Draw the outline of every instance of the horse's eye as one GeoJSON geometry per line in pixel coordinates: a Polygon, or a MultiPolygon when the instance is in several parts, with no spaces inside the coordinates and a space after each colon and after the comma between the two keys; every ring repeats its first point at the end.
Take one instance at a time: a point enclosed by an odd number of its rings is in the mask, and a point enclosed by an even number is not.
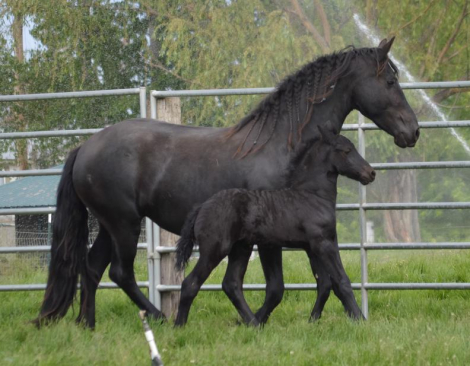
{"type": "Polygon", "coordinates": [[[387,84],[390,85],[390,86],[395,84],[395,80],[391,79],[393,80],[387,80],[387,84]]]}

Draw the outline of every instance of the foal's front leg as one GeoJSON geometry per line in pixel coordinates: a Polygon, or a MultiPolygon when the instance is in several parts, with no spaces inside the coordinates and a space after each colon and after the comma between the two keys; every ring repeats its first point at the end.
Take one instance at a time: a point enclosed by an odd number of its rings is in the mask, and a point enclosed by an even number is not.
{"type": "Polygon", "coordinates": [[[334,293],[341,301],[349,317],[356,319],[365,319],[355,299],[350,280],[345,271],[340,257],[338,244],[336,240],[330,240],[322,238],[318,240],[310,240],[310,250],[316,254],[323,267],[330,277],[334,293]]]}
{"type": "Polygon", "coordinates": [[[317,298],[310,317],[310,320],[313,321],[320,319],[323,310],[326,302],[328,300],[332,286],[332,283],[329,275],[325,269],[322,263],[316,255],[312,251],[308,249],[307,252],[310,261],[311,269],[317,283],[317,298]]]}
{"type": "Polygon", "coordinates": [[[262,324],[266,323],[271,313],[279,304],[283,298],[284,290],[284,284],[282,264],[282,247],[273,245],[264,245],[258,247],[259,254],[266,282],[266,293],[265,300],[262,306],[255,315],[259,322],[262,324]]]}

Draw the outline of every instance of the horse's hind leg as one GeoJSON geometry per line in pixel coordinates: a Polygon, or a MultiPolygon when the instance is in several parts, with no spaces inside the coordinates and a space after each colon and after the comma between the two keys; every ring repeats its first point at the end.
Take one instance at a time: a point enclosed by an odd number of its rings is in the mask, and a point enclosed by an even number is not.
{"type": "Polygon", "coordinates": [[[115,221],[112,229],[108,223],[107,228],[113,240],[113,248],[112,252],[111,265],[109,273],[111,280],[117,284],[141,310],[145,310],[149,314],[153,316],[157,319],[164,319],[163,314],[153,305],[149,301],[139,288],[135,280],[134,267],[134,260],[137,253],[137,244],[141,228],[140,226],[141,218],[136,218],[131,221],[124,221],[121,219],[115,221]]]}
{"type": "Polygon", "coordinates": [[[282,299],[284,292],[284,285],[282,265],[282,248],[275,246],[263,246],[258,248],[259,250],[259,255],[263,269],[266,281],[266,297],[263,306],[259,309],[255,315],[259,322],[262,324],[266,323],[273,310],[278,306],[282,299]]]}
{"type": "Polygon", "coordinates": [[[311,252],[307,251],[309,258],[313,274],[316,280],[317,284],[317,298],[311,314],[310,320],[314,321],[320,319],[323,310],[326,302],[328,300],[332,286],[331,280],[328,274],[324,268],[320,260],[311,252]]]}
{"type": "Polygon", "coordinates": [[[251,253],[252,253],[252,246],[246,245],[243,243],[238,243],[232,247],[228,260],[228,265],[222,285],[224,291],[236,308],[244,323],[251,325],[258,325],[259,323],[255,316],[249,307],[244,297],[242,288],[244,275],[245,275],[251,253]]]}
{"type": "Polygon", "coordinates": [[[95,300],[97,287],[106,268],[111,261],[112,243],[111,237],[104,227],[100,225],[98,236],[88,254],[88,273],[86,278],[81,278],[81,301],[80,312],[76,322],[84,322],[85,325],[93,329],[95,325],[95,300]]]}

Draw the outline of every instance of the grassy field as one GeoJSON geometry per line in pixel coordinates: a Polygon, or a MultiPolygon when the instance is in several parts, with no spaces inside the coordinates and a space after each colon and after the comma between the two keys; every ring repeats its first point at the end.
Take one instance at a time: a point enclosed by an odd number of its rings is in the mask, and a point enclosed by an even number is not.
{"type": "MultiPolygon", "coordinates": [[[[173,329],[171,322],[163,324],[151,323],[165,365],[449,365],[468,365],[470,361],[470,292],[461,290],[449,291],[370,291],[370,321],[355,323],[347,319],[338,300],[333,297],[328,301],[322,320],[312,324],[307,321],[316,295],[311,291],[289,291],[264,328],[254,329],[239,325],[235,310],[223,293],[203,292],[197,297],[191,312],[188,325],[182,329],[173,329]]],[[[36,316],[42,296],[42,292],[0,293],[0,365],[149,365],[148,350],[136,308],[120,290],[101,290],[97,300],[97,329],[92,332],[75,326],[72,310],[60,323],[38,331],[27,322],[36,316]]],[[[470,251],[393,252],[369,252],[370,282],[470,282],[470,251]]],[[[285,282],[297,283],[312,281],[305,254],[301,253],[285,253],[285,282]]],[[[9,260],[16,272],[0,274],[0,283],[44,282],[44,272],[25,270],[26,263],[12,256],[9,260]]],[[[352,282],[359,282],[359,258],[357,253],[343,252],[343,258],[352,282]]],[[[262,278],[259,261],[255,260],[250,265],[246,283],[260,283],[262,278]]],[[[261,304],[264,295],[259,292],[248,292],[247,301],[255,308],[261,304]]],[[[223,263],[207,283],[220,283],[225,267],[223,263]]],[[[145,280],[145,267],[143,261],[138,267],[139,279],[145,280]]],[[[355,293],[359,302],[361,294],[355,293]]]]}

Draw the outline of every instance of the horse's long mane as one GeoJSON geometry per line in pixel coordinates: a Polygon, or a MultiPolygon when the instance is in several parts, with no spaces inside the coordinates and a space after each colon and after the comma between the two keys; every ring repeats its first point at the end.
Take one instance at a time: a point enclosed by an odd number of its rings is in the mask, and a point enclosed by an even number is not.
{"type": "Polygon", "coordinates": [[[357,49],[353,46],[349,46],[341,51],[322,56],[304,66],[299,70],[286,78],[276,87],[275,91],[264,98],[252,111],[229,130],[227,137],[229,138],[251,124],[243,140],[234,156],[238,155],[242,151],[246,141],[255,128],[255,125],[259,126],[251,147],[249,147],[241,157],[242,158],[249,154],[260,150],[271,138],[275,132],[281,112],[280,107],[281,101],[283,98],[287,112],[287,119],[290,126],[290,132],[288,136],[288,149],[293,148],[293,134],[296,129],[300,140],[302,130],[311,119],[315,104],[321,103],[333,93],[336,82],[351,71],[351,63],[355,57],[369,57],[376,61],[377,67],[377,75],[381,74],[388,64],[397,75],[399,71],[390,60],[380,63],[379,58],[378,48],[361,48],[357,49]],[[265,141],[258,145],[261,134],[265,127],[269,116],[271,131],[265,141]],[[305,116],[300,116],[300,102],[307,103],[305,116]]]}

